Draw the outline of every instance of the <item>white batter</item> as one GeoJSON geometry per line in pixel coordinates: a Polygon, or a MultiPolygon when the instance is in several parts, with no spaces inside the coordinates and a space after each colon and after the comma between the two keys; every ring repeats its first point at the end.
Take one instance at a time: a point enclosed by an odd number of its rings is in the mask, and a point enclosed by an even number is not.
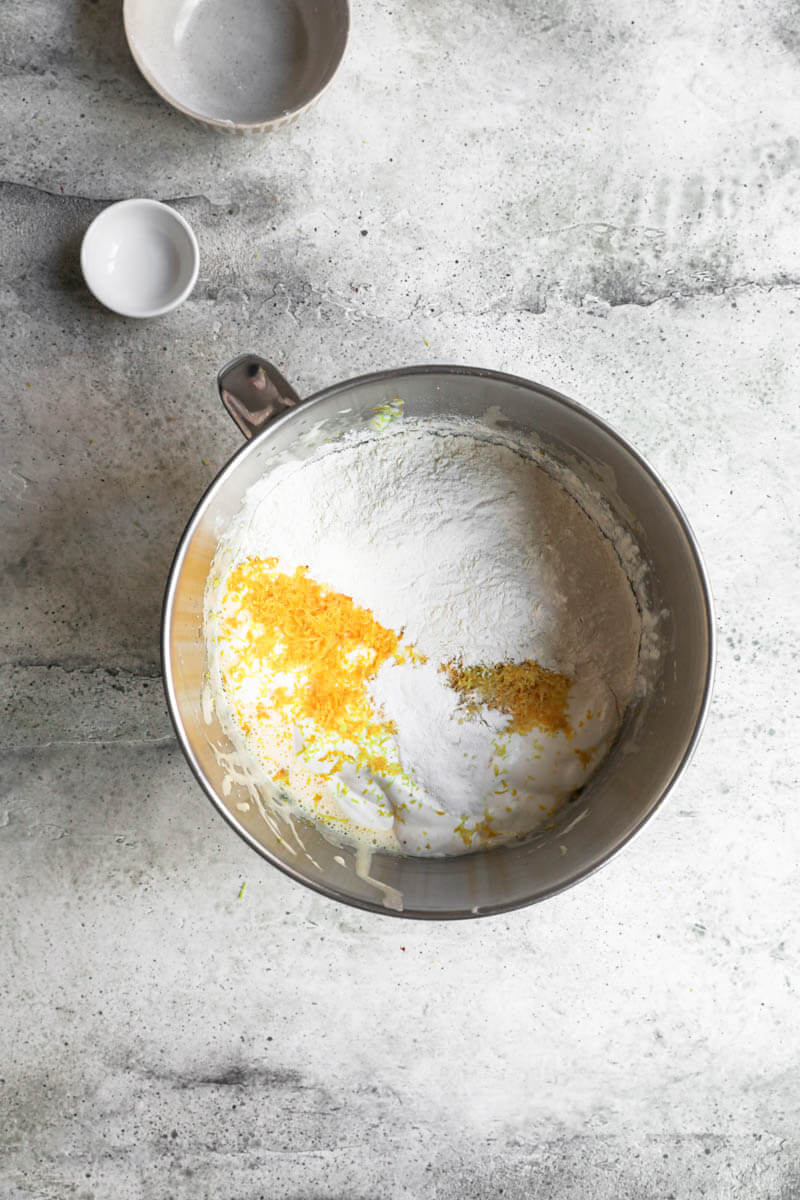
{"type": "MultiPolygon", "coordinates": [[[[206,631],[212,694],[218,714],[240,731],[242,745],[309,815],[353,841],[419,855],[465,853],[533,830],[590,777],[609,750],[634,687],[642,622],[631,587],[613,546],[567,492],[541,467],[504,446],[410,422],[363,441],[325,447],[315,458],[274,471],[255,485],[219,545],[206,596],[206,631]],[[275,670],[275,656],[296,645],[291,632],[266,631],[243,592],[242,578],[272,595],[268,625],[280,608],[274,597],[290,596],[307,607],[310,623],[329,620],[325,589],[344,614],[352,610],[381,646],[397,639],[397,652],[385,654],[376,673],[364,681],[357,711],[370,713],[363,736],[345,736],[309,717],[302,705],[317,704],[306,663],[294,660],[275,670]],[[517,711],[466,685],[523,663],[544,669],[545,684],[554,688],[549,719],[528,729],[517,711]]],[[[341,659],[342,680],[354,662],[371,660],[371,643],[341,659]]],[[[331,688],[331,704],[344,703],[347,685],[331,688]]]]}

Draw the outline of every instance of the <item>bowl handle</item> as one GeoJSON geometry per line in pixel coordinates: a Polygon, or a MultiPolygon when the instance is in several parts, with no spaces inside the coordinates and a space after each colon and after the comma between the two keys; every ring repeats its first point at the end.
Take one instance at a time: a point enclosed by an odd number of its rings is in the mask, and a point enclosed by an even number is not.
{"type": "Polygon", "coordinates": [[[297,393],[273,365],[258,355],[244,354],[233,360],[220,370],[217,380],[220,396],[223,404],[248,441],[274,418],[289,408],[297,406],[301,401],[297,393]]]}

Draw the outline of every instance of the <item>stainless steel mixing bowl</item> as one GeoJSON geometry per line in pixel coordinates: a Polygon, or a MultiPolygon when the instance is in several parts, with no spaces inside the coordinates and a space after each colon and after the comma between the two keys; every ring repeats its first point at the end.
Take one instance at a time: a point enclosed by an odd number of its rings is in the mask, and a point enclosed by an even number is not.
{"type": "Polygon", "coordinates": [[[699,737],[709,702],[713,671],[714,639],[710,590],[696,541],[680,508],[652,470],[624,440],[589,411],[549,389],[520,378],[489,371],[450,366],[415,367],[378,373],[330,386],[303,402],[272,365],[256,356],[242,356],[219,373],[221,398],[249,440],[222,470],[199,503],[180,542],[169,577],[163,613],[162,648],[166,695],[178,740],[197,779],[219,812],[252,848],[291,877],[332,898],[372,911],[393,912],[401,896],[403,916],[419,918],[463,918],[507,911],[545,899],[587,877],[627,844],[657,809],[686,766],[699,737]],[[663,651],[649,693],[628,711],[617,744],[584,789],[561,809],[553,826],[527,840],[453,858],[427,859],[375,853],[366,879],[354,851],[331,843],[315,826],[303,827],[297,840],[288,828],[270,827],[252,804],[246,813],[236,806],[248,797],[237,784],[230,788],[220,757],[231,747],[215,720],[203,720],[202,690],[205,665],[202,625],[204,587],[219,535],[239,508],[246,489],[287,454],[303,454],[347,430],[373,421],[376,407],[401,397],[407,418],[459,416],[475,419],[494,408],[508,429],[536,435],[551,455],[591,474],[597,489],[636,541],[649,567],[650,606],[662,614],[663,651]]]}

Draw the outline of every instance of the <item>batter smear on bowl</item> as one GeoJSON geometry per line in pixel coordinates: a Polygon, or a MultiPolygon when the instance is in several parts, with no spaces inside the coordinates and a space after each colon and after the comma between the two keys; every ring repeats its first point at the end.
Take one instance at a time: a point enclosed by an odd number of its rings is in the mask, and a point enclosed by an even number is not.
{"type": "Polygon", "coordinates": [[[388,429],[325,446],[311,458],[272,470],[248,492],[242,509],[220,541],[206,592],[205,625],[211,695],[216,715],[243,755],[310,819],[351,842],[418,855],[455,855],[532,832],[592,776],[612,745],[636,682],[642,616],[613,544],[541,462],[473,432],[401,422],[388,429]]]}

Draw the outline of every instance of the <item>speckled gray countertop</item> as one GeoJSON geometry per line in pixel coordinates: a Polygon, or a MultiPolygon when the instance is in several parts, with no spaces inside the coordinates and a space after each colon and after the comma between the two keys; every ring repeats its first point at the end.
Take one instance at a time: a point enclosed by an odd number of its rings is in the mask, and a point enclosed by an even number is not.
{"type": "Polygon", "coordinates": [[[2,465],[2,660],[0,1192],[4,1200],[258,1200],[505,1197],[514,1200],[661,1200],[699,1196],[791,1200],[800,1195],[800,1021],[798,1017],[798,396],[800,381],[800,16],[795,0],[478,3],[474,0],[356,0],[350,49],[330,93],[297,126],[253,142],[204,133],[164,106],[135,72],[113,0],[4,0],[0,17],[2,465]],[[573,395],[611,422],[652,461],[685,506],[707,556],[718,608],[720,654],[714,707],[696,759],[665,809],[630,848],[598,875],[548,904],[499,919],[435,927],[366,916],[315,897],[261,863],[217,818],[193,781],[170,732],[159,683],[159,608],[169,560],[195,499],[239,443],[213,392],[215,369],[246,348],[267,353],[303,393],[370,369],[426,361],[474,363],[523,374],[573,395]],[[203,255],[198,288],[182,309],[154,323],[127,322],[100,309],[82,286],[76,255],[83,229],[106,202],[136,194],[168,200],[195,225],[203,255]]]}

